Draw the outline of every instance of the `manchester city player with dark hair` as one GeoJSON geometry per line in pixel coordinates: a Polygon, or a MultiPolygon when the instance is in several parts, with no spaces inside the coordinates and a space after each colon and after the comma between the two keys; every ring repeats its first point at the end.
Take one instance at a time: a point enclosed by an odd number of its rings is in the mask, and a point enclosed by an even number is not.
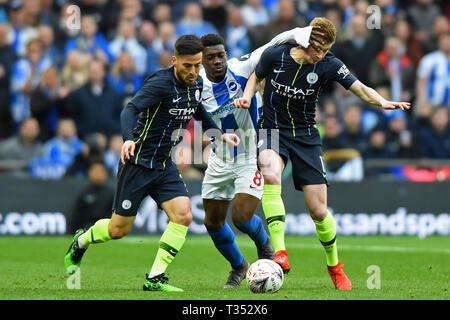
{"type": "Polygon", "coordinates": [[[171,155],[174,148],[181,140],[181,134],[192,117],[202,122],[203,130],[216,129],[217,135],[216,139],[220,139],[234,146],[239,145],[239,138],[234,134],[222,134],[203,107],[201,101],[203,80],[199,75],[202,59],[203,46],[199,38],[193,35],[184,35],[175,42],[175,54],[172,58],[172,67],[155,72],[146,79],[143,86],[121,112],[121,123],[124,142],[122,149],[117,186],[111,219],[100,219],[87,230],[78,230],[65,257],[65,265],[68,272],[73,273],[80,264],[83,255],[90,244],[102,243],[114,239],[120,239],[129,233],[141,202],[148,194],[165,211],[169,219],[169,223],[159,242],[159,248],[150,271],[142,287],[146,291],[182,292],[183,290],[169,284],[164,272],[184,244],[189,224],[192,220],[190,201],[185,185],[177,168],[172,162],[171,155]],[[135,118],[138,114],[138,120],[136,125],[135,118]]]}
{"type": "Polygon", "coordinates": [[[289,271],[290,267],[284,241],[285,217],[285,210],[281,195],[281,175],[289,157],[292,163],[293,170],[292,174],[295,188],[303,191],[306,204],[316,227],[316,233],[325,250],[328,271],[336,289],[351,290],[352,286],[339,261],[336,243],[336,228],[334,219],[327,207],[327,180],[320,137],[315,122],[316,105],[323,86],[330,81],[336,81],[366,102],[387,109],[409,109],[411,104],[404,102],[394,102],[386,100],[373,89],[366,86],[356,79],[342,62],[332,54],[328,52],[336,38],[336,31],[334,26],[327,18],[316,18],[311,21],[310,26],[319,26],[324,35],[321,43],[314,42],[306,47],[291,45],[272,46],[264,51],[254,73],[248,81],[243,98],[234,102],[237,107],[249,108],[257,79],[265,79],[262,116],[259,120],[258,164],[263,174],[265,182],[262,204],[275,252],[274,261],[280,264],[285,272],[289,271]],[[272,136],[273,132],[279,137],[272,136]]]}

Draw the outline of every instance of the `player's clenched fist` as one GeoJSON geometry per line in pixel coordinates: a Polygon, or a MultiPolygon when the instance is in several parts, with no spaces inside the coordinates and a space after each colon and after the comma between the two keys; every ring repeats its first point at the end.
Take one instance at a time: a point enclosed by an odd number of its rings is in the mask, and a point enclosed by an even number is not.
{"type": "Polygon", "coordinates": [[[250,103],[251,99],[249,99],[242,97],[243,98],[238,98],[233,101],[233,105],[234,104],[236,108],[241,108],[248,109],[250,107],[250,103]]]}
{"type": "Polygon", "coordinates": [[[130,153],[132,157],[133,155],[134,157],[135,146],[135,142],[131,140],[128,140],[123,143],[121,151],[121,160],[122,164],[125,164],[125,158],[129,160],[130,158],[130,153]]]}
{"type": "Polygon", "coordinates": [[[239,145],[240,141],[240,139],[236,134],[224,133],[226,134],[222,134],[222,141],[223,141],[232,146],[236,146],[239,145]]]}

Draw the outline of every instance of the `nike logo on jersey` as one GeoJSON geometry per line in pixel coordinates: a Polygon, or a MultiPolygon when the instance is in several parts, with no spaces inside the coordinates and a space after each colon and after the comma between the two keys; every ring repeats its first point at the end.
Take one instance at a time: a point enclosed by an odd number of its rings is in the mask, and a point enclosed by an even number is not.
{"type": "Polygon", "coordinates": [[[176,99],[174,97],[173,102],[174,103],[176,103],[182,98],[180,97],[176,99]]]}
{"type": "Polygon", "coordinates": [[[211,95],[210,97],[204,98],[202,98],[202,102],[209,100],[209,99],[213,97],[211,95]]]}
{"type": "Polygon", "coordinates": [[[280,73],[285,72],[285,70],[277,69],[279,70],[275,69],[274,70],[275,73],[280,73]]]}

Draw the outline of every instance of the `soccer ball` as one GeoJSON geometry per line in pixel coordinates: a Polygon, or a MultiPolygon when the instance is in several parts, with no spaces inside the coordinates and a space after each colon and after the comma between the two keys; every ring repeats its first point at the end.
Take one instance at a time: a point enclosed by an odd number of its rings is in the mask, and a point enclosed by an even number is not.
{"type": "Polygon", "coordinates": [[[253,293],[274,293],[278,291],[281,287],[283,283],[284,279],[284,275],[281,266],[275,262],[271,260],[265,259],[260,259],[255,262],[251,265],[247,271],[246,278],[247,284],[250,289],[253,293]]]}

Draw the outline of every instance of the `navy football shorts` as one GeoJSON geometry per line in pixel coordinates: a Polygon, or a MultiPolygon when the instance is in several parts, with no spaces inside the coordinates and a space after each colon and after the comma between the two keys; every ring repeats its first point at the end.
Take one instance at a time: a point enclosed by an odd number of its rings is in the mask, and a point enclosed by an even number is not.
{"type": "Polygon", "coordinates": [[[157,204],[160,209],[163,202],[179,196],[189,196],[184,182],[175,164],[166,167],[165,170],[159,169],[152,169],[126,162],[126,165],[119,164],[117,188],[116,189],[113,206],[113,212],[122,216],[134,216],[136,215],[142,201],[146,196],[150,196],[157,204]]]}
{"type": "Polygon", "coordinates": [[[258,129],[258,153],[266,149],[272,149],[280,155],[286,165],[289,158],[292,163],[292,178],[296,189],[302,191],[302,186],[320,184],[328,184],[326,177],[326,170],[323,155],[321,140],[318,132],[315,128],[311,131],[311,135],[307,134],[302,135],[298,134],[294,137],[291,130],[267,129],[258,129]]]}

